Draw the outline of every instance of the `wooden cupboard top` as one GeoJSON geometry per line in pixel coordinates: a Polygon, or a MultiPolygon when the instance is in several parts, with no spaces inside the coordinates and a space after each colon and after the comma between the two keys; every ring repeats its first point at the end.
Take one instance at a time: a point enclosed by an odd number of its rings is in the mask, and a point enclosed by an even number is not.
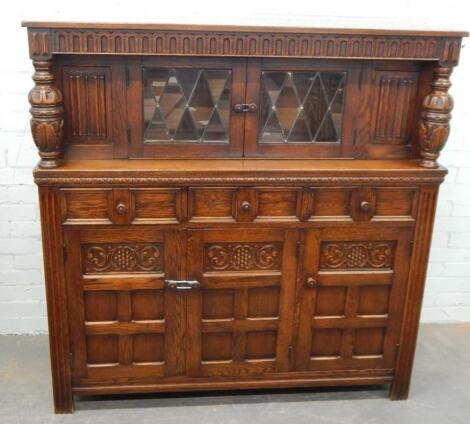
{"type": "Polygon", "coordinates": [[[31,58],[38,60],[51,58],[55,54],[93,54],[198,56],[331,58],[433,60],[446,64],[457,64],[462,37],[469,36],[466,31],[426,31],[404,30],[327,28],[201,25],[114,23],[46,22],[26,21],[21,24],[28,29],[29,45],[31,58]]]}
{"type": "Polygon", "coordinates": [[[36,183],[40,185],[113,184],[201,184],[209,185],[222,184],[330,184],[334,183],[346,185],[363,184],[410,184],[441,183],[447,171],[442,167],[429,169],[418,166],[418,161],[410,160],[357,160],[249,159],[206,159],[169,159],[165,160],[94,160],[90,161],[70,160],[63,163],[60,167],[52,169],[36,168],[34,174],[36,183]]]}
{"type": "Polygon", "coordinates": [[[466,31],[432,30],[379,29],[359,28],[338,28],[316,27],[273,26],[218,25],[201,25],[185,24],[163,23],[116,23],[47,21],[23,21],[21,26],[31,28],[70,29],[112,29],[135,30],[151,30],[184,31],[219,32],[246,32],[269,33],[291,33],[324,34],[361,35],[402,35],[425,36],[440,36],[465,37],[470,34],[466,31]]]}

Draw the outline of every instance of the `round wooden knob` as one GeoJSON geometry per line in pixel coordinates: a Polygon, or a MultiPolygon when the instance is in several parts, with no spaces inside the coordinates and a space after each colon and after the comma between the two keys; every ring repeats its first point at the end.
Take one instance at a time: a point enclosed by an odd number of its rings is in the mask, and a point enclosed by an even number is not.
{"type": "Polygon", "coordinates": [[[119,202],[116,206],[116,211],[118,215],[122,215],[126,214],[127,210],[127,208],[125,204],[121,202],[119,202]]]}
{"type": "Polygon", "coordinates": [[[251,207],[251,206],[250,202],[246,201],[245,201],[241,204],[241,208],[245,211],[248,211],[251,207]]]}
{"type": "Polygon", "coordinates": [[[308,277],[306,283],[307,286],[313,288],[317,285],[317,281],[316,279],[312,277],[308,277]]]}
{"type": "Polygon", "coordinates": [[[367,201],[362,201],[360,204],[360,208],[365,212],[369,211],[370,209],[370,203],[367,201]]]}

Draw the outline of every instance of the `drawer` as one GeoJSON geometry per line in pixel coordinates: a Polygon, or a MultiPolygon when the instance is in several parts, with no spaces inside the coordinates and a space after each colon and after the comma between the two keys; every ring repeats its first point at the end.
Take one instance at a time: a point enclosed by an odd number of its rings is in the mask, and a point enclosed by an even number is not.
{"type": "Polygon", "coordinates": [[[299,221],[302,202],[302,188],[296,187],[271,187],[247,188],[225,187],[191,187],[188,191],[188,217],[190,222],[249,222],[272,221],[299,221]]]}
{"type": "Polygon", "coordinates": [[[305,208],[310,221],[371,221],[414,220],[416,215],[418,189],[413,187],[346,188],[311,188],[305,196],[305,208]]]}
{"type": "Polygon", "coordinates": [[[94,188],[92,189],[62,189],[62,219],[65,224],[146,224],[169,224],[181,222],[185,214],[185,198],[183,189],[175,188],[146,188],[126,189],[94,188]]]}

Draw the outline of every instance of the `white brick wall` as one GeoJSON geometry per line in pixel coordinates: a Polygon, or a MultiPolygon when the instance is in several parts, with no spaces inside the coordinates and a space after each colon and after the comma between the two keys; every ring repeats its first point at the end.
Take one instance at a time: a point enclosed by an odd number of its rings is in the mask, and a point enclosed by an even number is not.
{"type": "MultiPolygon", "coordinates": [[[[470,29],[470,14],[465,2],[458,0],[447,0],[444,8],[441,0],[396,0],[391,2],[336,0],[331,2],[258,0],[240,0],[236,3],[201,0],[181,0],[177,2],[119,1],[82,0],[71,5],[61,0],[39,2],[16,0],[2,9],[0,20],[0,39],[2,43],[2,61],[0,65],[0,197],[0,333],[25,333],[46,331],[45,304],[36,191],[32,181],[31,171],[38,159],[28,128],[28,112],[27,93],[31,86],[31,65],[27,55],[26,31],[19,26],[21,19],[42,20],[67,20],[249,24],[269,25],[369,27],[433,29],[470,29]]],[[[424,321],[442,322],[449,321],[470,321],[470,135],[470,77],[470,51],[466,47],[462,53],[460,67],[456,68],[452,80],[456,89],[452,91],[457,105],[452,122],[452,132],[441,162],[449,168],[449,175],[441,189],[422,317],[424,321]]]]}

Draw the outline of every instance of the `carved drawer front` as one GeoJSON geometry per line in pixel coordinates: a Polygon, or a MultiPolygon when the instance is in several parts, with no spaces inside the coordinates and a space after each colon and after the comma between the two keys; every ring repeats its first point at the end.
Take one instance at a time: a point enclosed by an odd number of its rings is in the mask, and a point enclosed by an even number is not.
{"type": "Polygon", "coordinates": [[[175,233],[144,229],[87,229],[83,227],[69,227],[66,231],[67,261],[66,266],[72,346],[72,372],[75,385],[91,384],[110,379],[139,379],[145,377],[158,377],[181,374],[183,361],[178,356],[178,352],[173,352],[174,340],[181,330],[174,314],[181,306],[173,293],[165,290],[165,279],[177,277],[175,257],[178,253],[175,233]]]}
{"type": "Polygon", "coordinates": [[[417,189],[412,187],[349,188],[336,188],[313,188],[305,191],[302,209],[309,220],[316,221],[372,221],[407,220],[414,221],[416,212],[417,189]]]}
{"type": "Polygon", "coordinates": [[[188,202],[189,220],[193,222],[215,221],[222,222],[251,222],[274,221],[299,221],[301,212],[302,189],[295,187],[267,187],[247,188],[225,187],[218,188],[194,187],[189,189],[189,198],[188,202]]]}
{"type": "Polygon", "coordinates": [[[351,369],[376,369],[391,370],[394,366],[408,272],[411,232],[408,228],[378,228],[372,229],[336,229],[308,230],[305,244],[302,276],[300,324],[297,345],[297,369],[305,371],[351,369]]]}
{"type": "Polygon", "coordinates": [[[62,212],[64,224],[116,224],[120,225],[133,224],[146,224],[175,223],[181,221],[185,215],[185,198],[182,194],[182,190],[177,188],[107,189],[95,189],[62,189],[62,212]]]}
{"type": "Polygon", "coordinates": [[[295,290],[295,247],[298,234],[296,230],[232,229],[228,230],[191,230],[188,237],[188,273],[190,278],[200,282],[200,289],[188,294],[188,314],[192,322],[188,334],[188,356],[187,361],[188,375],[198,377],[211,377],[250,376],[279,371],[288,371],[291,367],[291,345],[295,290]]]}

